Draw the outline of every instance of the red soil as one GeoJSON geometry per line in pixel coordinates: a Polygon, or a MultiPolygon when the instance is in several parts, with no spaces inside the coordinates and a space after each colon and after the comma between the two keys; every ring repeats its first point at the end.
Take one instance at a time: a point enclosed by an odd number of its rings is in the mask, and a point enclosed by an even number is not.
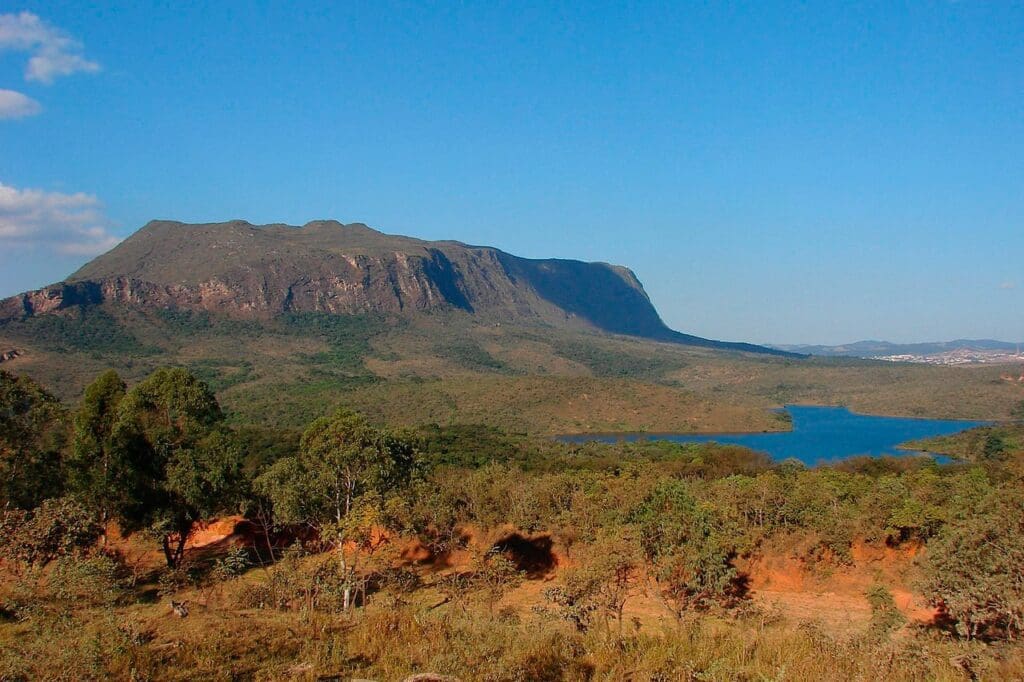
{"type": "MultiPolygon", "coordinates": [[[[749,595],[756,605],[795,621],[814,621],[840,632],[861,629],[870,621],[871,611],[865,592],[878,583],[890,590],[897,606],[910,622],[932,623],[938,612],[912,590],[916,558],[923,548],[911,542],[895,548],[858,541],[851,548],[852,564],[843,564],[833,558],[811,563],[804,559],[807,547],[769,546],[752,558],[738,561],[738,569],[748,577],[749,595]]],[[[417,538],[397,538],[382,529],[373,529],[369,544],[360,549],[368,554],[393,543],[394,558],[402,564],[420,566],[427,572],[442,573],[470,569],[477,556],[495,547],[526,571],[528,579],[504,598],[501,604],[527,611],[533,606],[546,603],[542,592],[572,564],[567,552],[549,533],[525,534],[510,525],[488,530],[467,526],[459,529],[460,546],[438,554],[417,538]]],[[[255,525],[239,516],[213,520],[198,527],[187,542],[188,552],[209,552],[232,546],[266,545],[255,525]]],[[[626,616],[646,625],[669,621],[672,617],[657,596],[653,583],[638,575],[635,589],[626,606],[626,616]]],[[[116,545],[129,545],[113,528],[109,540],[116,545]]],[[[155,546],[152,550],[154,560],[161,557],[155,546]]]]}
{"type": "Polygon", "coordinates": [[[744,563],[741,569],[749,575],[752,598],[756,603],[779,610],[786,616],[800,620],[816,620],[834,627],[864,625],[870,620],[871,610],[865,594],[873,585],[880,584],[890,590],[897,606],[910,622],[932,623],[939,613],[912,590],[915,557],[922,551],[921,545],[910,543],[896,548],[872,545],[857,540],[851,548],[852,564],[844,565],[831,561],[825,564],[809,564],[794,552],[768,552],[744,563]]]}

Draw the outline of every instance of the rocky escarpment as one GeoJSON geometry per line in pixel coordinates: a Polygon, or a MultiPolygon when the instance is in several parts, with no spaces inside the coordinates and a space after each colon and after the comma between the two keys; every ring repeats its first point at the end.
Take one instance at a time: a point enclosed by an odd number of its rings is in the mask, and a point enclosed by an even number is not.
{"type": "Polygon", "coordinates": [[[201,282],[183,283],[155,282],[129,276],[111,276],[93,280],[64,282],[0,301],[0,319],[40,315],[75,306],[109,303],[145,307],[203,310],[239,317],[262,317],[293,311],[313,311],[343,314],[366,312],[401,312],[407,310],[423,311],[447,306],[473,310],[455,283],[450,265],[397,253],[388,258],[361,256],[325,260],[323,271],[310,273],[299,268],[273,264],[265,271],[239,268],[201,282]]]}
{"type": "Polygon", "coordinates": [[[456,308],[488,320],[511,322],[532,321],[562,326],[572,325],[661,340],[763,352],[768,349],[746,344],[726,344],[677,333],[664,325],[635,275],[625,267],[558,259],[536,260],[519,258],[495,249],[452,242],[431,242],[383,234],[361,224],[343,225],[334,221],[316,221],[299,228],[282,225],[255,226],[243,221],[196,225],[159,221],[150,223],[109,252],[96,258],[64,282],[0,301],[0,322],[45,314],[73,307],[106,304],[165,309],[199,310],[235,317],[271,317],[285,312],[366,313],[406,314],[456,308]]]}

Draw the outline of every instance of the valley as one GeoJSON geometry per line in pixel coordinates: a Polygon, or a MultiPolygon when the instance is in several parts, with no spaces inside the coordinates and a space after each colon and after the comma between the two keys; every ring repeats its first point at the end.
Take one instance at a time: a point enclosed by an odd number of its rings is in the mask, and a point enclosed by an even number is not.
{"type": "Polygon", "coordinates": [[[1023,671],[1013,585],[1016,555],[994,555],[974,539],[1015,536],[1024,445],[1017,420],[1024,416],[1024,384],[1005,380],[1005,365],[947,366],[807,355],[679,333],[666,327],[628,269],[573,261],[529,261],[481,247],[384,235],[369,228],[324,221],[300,227],[156,222],[61,283],[0,301],[0,475],[5,506],[0,535],[2,678],[32,679],[57,666],[78,678],[209,679],[315,679],[343,675],[398,679],[423,669],[490,680],[828,678],[868,670],[887,679],[1006,677],[1023,671]],[[980,571],[1000,607],[994,614],[981,605],[971,587],[980,571]],[[906,444],[950,459],[899,456],[900,433],[931,437],[906,444]],[[587,442],[601,433],[637,435],[635,442],[587,442]],[[643,438],[658,433],[680,434],[679,443],[643,438]],[[773,452],[781,441],[799,449],[773,452]]]}

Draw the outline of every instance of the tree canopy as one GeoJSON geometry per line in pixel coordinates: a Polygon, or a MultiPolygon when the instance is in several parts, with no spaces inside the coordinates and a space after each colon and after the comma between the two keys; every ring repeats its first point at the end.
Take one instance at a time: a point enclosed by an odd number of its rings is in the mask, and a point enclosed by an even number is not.
{"type": "Polygon", "coordinates": [[[176,564],[182,555],[187,538],[194,524],[201,519],[231,509],[241,486],[242,453],[229,432],[222,427],[224,415],[210,389],[183,368],[159,369],[127,392],[119,402],[110,435],[110,448],[119,468],[116,477],[120,487],[116,514],[127,530],[149,526],[162,532],[165,555],[170,566],[176,564]]]}
{"type": "Polygon", "coordinates": [[[408,480],[416,464],[417,450],[413,439],[374,428],[361,416],[342,409],[332,416],[318,419],[311,424],[302,437],[298,454],[280,459],[256,480],[257,489],[273,501],[276,518],[285,523],[306,523],[317,527],[329,523],[339,523],[352,511],[355,500],[367,493],[383,494],[408,480]]]}
{"type": "Polygon", "coordinates": [[[62,450],[66,442],[65,411],[56,398],[28,377],[14,375],[0,370],[0,506],[12,506],[26,509],[35,507],[45,499],[59,495],[62,484],[62,450]]]}

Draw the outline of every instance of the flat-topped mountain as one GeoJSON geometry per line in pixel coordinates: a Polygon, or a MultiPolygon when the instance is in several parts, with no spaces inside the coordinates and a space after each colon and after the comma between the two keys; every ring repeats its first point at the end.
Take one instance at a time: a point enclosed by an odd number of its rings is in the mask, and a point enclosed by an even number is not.
{"type": "Polygon", "coordinates": [[[457,309],[494,323],[528,322],[597,329],[607,332],[699,346],[766,353],[782,352],[750,344],[714,341],[673,331],[664,324],[634,273],[623,266],[556,259],[535,260],[516,257],[496,249],[448,241],[429,242],[407,237],[383,234],[365,225],[316,220],[300,227],[275,224],[258,226],[242,221],[196,225],[154,220],[104,255],[97,257],[63,282],[0,301],[0,322],[37,316],[72,307],[107,304],[148,308],[204,311],[233,317],[266,318],[291,312],[407,314],[457,309]]]}

